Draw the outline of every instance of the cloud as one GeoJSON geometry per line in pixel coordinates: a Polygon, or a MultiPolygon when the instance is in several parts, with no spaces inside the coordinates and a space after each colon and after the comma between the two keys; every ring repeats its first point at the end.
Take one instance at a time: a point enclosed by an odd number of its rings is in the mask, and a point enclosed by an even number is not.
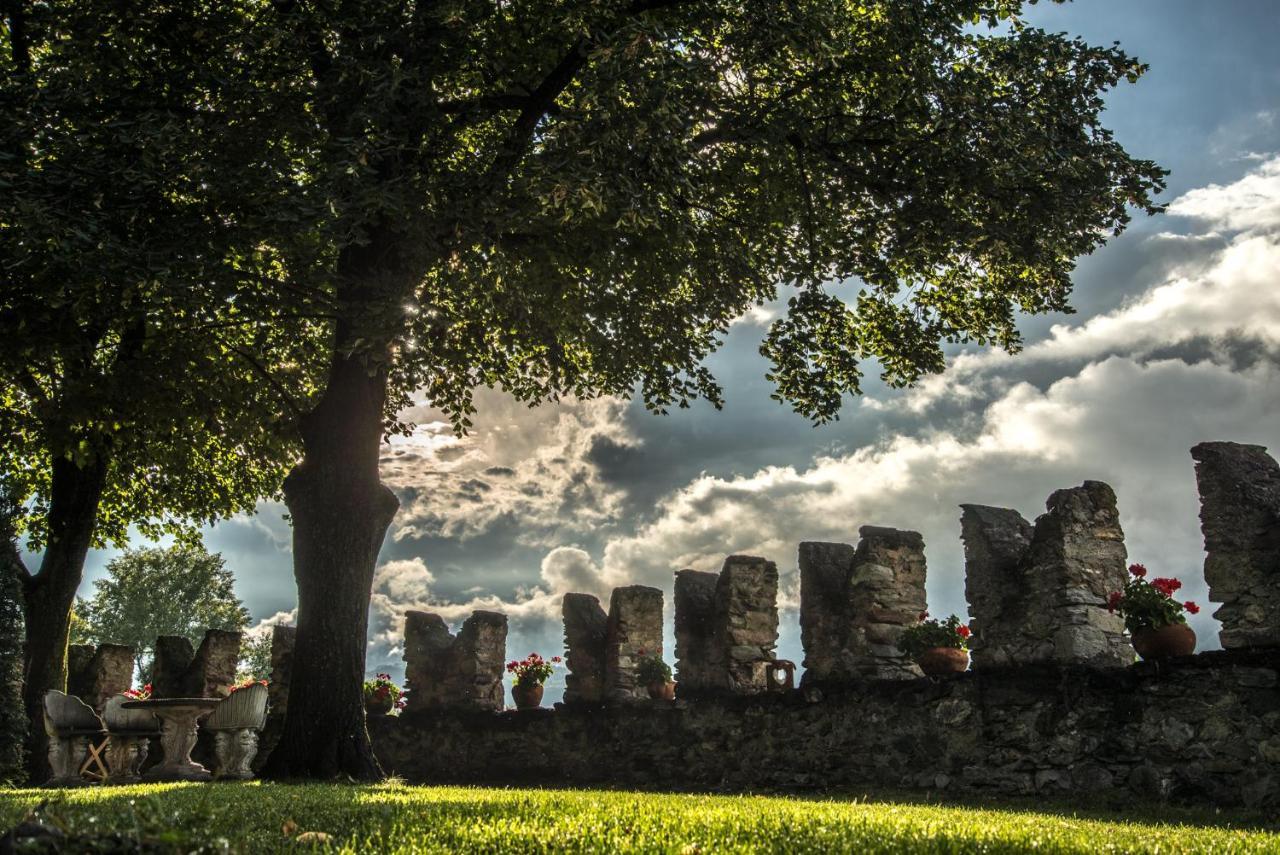
{"type": "Polygon", "coordinates": [[[398,541],[436,537],[464,541],[479,538],[517,520],[520,543],[548,548],[573,538],[575,532],[617,524],[623,494],[602,478],[594,454],[604,445],[628,450],[639,442],[627,431],[622,415],[625,403],[614,399],[596,399],[531,409],[499,391],[478,390],[476,426],[468,436],[458,438],[439,414],[424,405],[403,415],[420,423],[409,437],[396,437],[384,450],[381,465],[383,480],[402,495],[403,506],[391,534],[398,541]]]}
{"type": "Polygon", "coordinates": [[[1187,192],[1169,204],[1169,213],[1202,221],[1217,229],[1236,231],[1274,230],[1280,223],[1280,157],[1273,156],[1239,180],[1227,185],[1213,184],[1187,192]]]}

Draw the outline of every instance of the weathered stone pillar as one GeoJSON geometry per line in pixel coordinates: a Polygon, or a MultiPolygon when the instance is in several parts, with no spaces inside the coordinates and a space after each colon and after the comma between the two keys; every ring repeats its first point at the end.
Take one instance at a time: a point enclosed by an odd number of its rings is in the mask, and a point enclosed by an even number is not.
{"type": "Polygon", "coordinates": [[[801,574],[801,622],[806,671],[801,683],[857,678],[904,679],[919,676],[921,672],[896,646],[905,627],[915,623],[926,608],[925,589],[926,565],[923,539],[918,532],[863,525],[857,549],[847,544],[801,542],[798,557],[801,574]]]}
{"type": "Polygon", "coordinates": [[[80,649],[74,658],[69,657],[69,664],[75,664],[76,668],[68,671],[68,694],[78,697],[97,711],[101,712],[107,700],[114,696],[122,693],[131,687],[134,665],[134,648],[115,644],[102,644],[95,649],[91,646],[75,645],[80,649]],[[83,655],[85,648],[92,653],[86,661],[83,655]]]}
{"type": "Polygon", "coordinates": [[[1214,615],[1221,623],[1220,642],[1224,648],[1280,646],[1280,466],[1261,446],[1222,442],[1206,442],[1191,448],[1201,502],[1200,520],[1207,553],[1203,570],[1212,600],[1221,604],[1214,615]]]}
{"type": "Polygon", "coordinates": [[[500,711],[504,706],[503,679],[508,618],[503,614],[487,611],[475,611],[464,623],[456,638],[450,633],[443,619],[434,613],[410,611],[406,613],[405,636],[406,683],[409,690],[406,707],[410,710],[445,709],[478,709],[500,711]]]}
{"type": "Polygon", "coordinates": [[[919,669],[897,646],[899,638],[906,627],[917,622],[927,607],[925,591],[926,565],[923,538],[918,532],[864,525],[859,531],[860,541],[853,559],[848,591],[848,613],[850,620],[850,634],[846,646],[850,666],[855,674],[882,679],[905,679],[921,676],[919,669]]]}
{"type": "Polygon", "coordinates": [[[606,670],[605,657],[608,619],[596,596],[580,593],[566,593],[563,598],[562,608],[565,642],[565,663],[567,668],[564,697],[565,704],[590,704],[603,702],[606,670]]]}
{"type": "Polygon", "coordinates": [[[1022,659],[1050,659],[1050,649],[1035,649],[1048,643],[1029,636],[1022,611],[1028,601],[1028,585],[1023,561],[1029,550],[1033,532],[1033,526],[1014,510],[965,503],[962,507],[961,529],[965,552],[966,568],[965,591],[970,613],[970,653],[974,667],[1009,666],[1022,659]]]}
{"type": "Polygon", "coordinates": [[[181,697],[184,695],[185,676],[195,656],[193,645],[183,636],[159,636],[155,643],[151,680],[152,696],[156,698],[181,697]]]}
{"type": "Polygon", "coordinates": [[[1109,593],[1121,589],[1126,581],[1126,553],[1113,490],[1103,482],[1087,481],[1082,486],[1054,492],[1033,528],[1012,510],[970,505],[963,506],[962,531],[966,548],[966,589],[975,635],[972,645],[974,667],[1003,666],[1039,662],[1117,666],[1132,664],[1135,655],[1124,633],[1122,619],[1105,608],[1109,593]]]}
{"type": "Polygon", "coordinates": [[[675,646],[677,691],[684,696],[697,692],[723,690],[725,686],[725,666],[722,647],[717,643],[716,596],[718,574],[685,569],[675,573],[674,594],[675,646]]]}
{"type": "Polygon", "coordinates": [[[644,655],[662,655],[662,625],[663,595],[660,589],[637,585],[617,588],[612,592],[608,617],[606,647],[606,672],[605,695],[608,700],[617,701],[641,700],[647,697],[646,687],[638,683],[635,670],[642,651],[644,655]]]}
{"type": "Polygon", "coordinates": [[[195,654],[184,678],[184,688],[190,697],[225,697],[235,682],[243,633],[218,629],[206,630],[200,646],[195,654]]]}
{"type": "Polygon", "coordinates": [[[272,627],[271,656],[271,670],[268,688],[268,702],[271,713],[283,715],[286,711],[291,675],[292,662],[296,640],[296,627],[277,625],[272,627]]]}
{"type": "Polygon", "coordinates": [[[763,558],[733,554],[727,558],[717,581],[715,592],[716,643],[723,657],[727,690],[736,694],[752,694],[768,691],[767,664],[773,660],[778,633],[777,593],[778,587],[778,572],[775,564],[763,558]]]}
{"type": "Polygon", "coordinates": [[[805,681],[823,680],[851,673],[851,667],[846,661],[845,645],[849,630],[846,612],[848,594],[847,589],[852,571],[855,548],[847,543],[800,542],[798,560],[801,580],[801,605],[800,610],[801,638],[804,655],[805,681]]]}

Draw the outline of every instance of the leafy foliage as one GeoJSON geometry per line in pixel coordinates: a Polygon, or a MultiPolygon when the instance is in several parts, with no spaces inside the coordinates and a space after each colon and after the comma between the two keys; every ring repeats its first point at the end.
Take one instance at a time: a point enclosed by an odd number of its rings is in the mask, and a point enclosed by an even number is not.
{"type": "Polygon", "coordinates": [[[926,612],[920,615],[920,622],[907,628],[900,637],[897,645],[902,652],[914,658],[930,648],[947,648],[968,650],[969,626],[961,623],[958,617],[954,614],[943,620],[929,619],[926,612]]]}
{"type": "Polygon", "coordinates": [[[542,658],[537,652],[531,652],[524,660],[512,660],[506,664],[506,671],[511,674],[515,685],[525,687],[542,685],[551,676],[555,667],[561,663],[561,656],[553,656],[549,660],[542,658]]]}
{"type": "Polygon", "coordinates": [[[637,679],[640,684],[645,685],[670,682],[672,675],[671,668],[660,655],[646,655],[641,654],[637,664],[636,671],[637,679]]]}
{"type": "Polygon", "coordinates": [[[1195,614],[1199,612],[1199,606],[1192,601],[1179,602],[1172,597],[1181,587],[1180,581],[1172,578],[1157,577],[1147,582],[1147,568],[1141,564],[1132,564],[1129,568],[1130,575],[1122,591],[1114,592],[1109,596],[1108,611],[1120,613],[1130,634],[1143,630],[1158,629],[1171,625],[1186,623],[1185,613],[1195,614]]]}
{"type": "Polygon", "coordinates": [[[240,660],[236,678],[241,681],[252,681],[267,680],[271,677],[272,663],[271,658],[272,636],[270,629],[246,633],[242,640],[240,651],[240,660]]]}
{"type": "Polygon", "coordinates": [[[281,2],[278,15],[249,7],[247,37],[274,48],[248,58],[271,63],[285,138],[309,179],[296,189],[318,213],[317,240],[332,248],[334,296],[342,316],[335,347],[393,375],[390,414],[418,387],[465,430],[475,385],[497,385],[530,402],[566,395],[638,394],[657,412],[700,396],[719,402],[720,388],[702,363],[736,316],[790,288],[789,313],[774,324],[762,345],[780,398],[819,422],[836,416],[843,395],[859,391],[863,361],[878,360],[885,381],[900,386],[944,367],[942,343],[971,341],[1017,349],[1016,312],[1066,311],[1073,261],[1125,227],[1131,207],[1151,212],[1164,174],[1154,163],[1130,158],[1101,123],[1102,93],[1146,68],[1117,47],[1101,47],[1027,26],[1012,0],[881,0],[869,3],[712,0],[411,4],[368,0],[340,6],[281,2]],[[862,289],[850,305],[824,289],[838,280],[857,280],[862,289]]]}
{"type": "Polygon", "coordinates": [[[382,705],[388,710],[402,710],[406,703],[405,696],[405,690],[392,681],[389,674],[378,673],[373,680],[364,681],[364,696],[366,704],[375,706],[382,705]]]}
{"type": "Polygon", "coordinates": [[[198,645],[207,629],[242,630],[249,622],[250,616],[234,592],[234,578],[220,555],[194,547],[132,549],[108,564],[106,577],[95,582],[95,594],[85,605],[83,617],[90,629],[90,638],[95,643],[117,643],[134,646],[137,667],[147,683],[155,639],[160,635],[180,635],[198,645]]]}

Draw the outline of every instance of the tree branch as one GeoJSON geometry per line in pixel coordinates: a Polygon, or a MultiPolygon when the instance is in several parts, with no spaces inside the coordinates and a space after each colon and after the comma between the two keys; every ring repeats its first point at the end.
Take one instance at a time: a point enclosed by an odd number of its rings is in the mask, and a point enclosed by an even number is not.
{"type": "Polygon", "coordinates": [[[31,71],[30,45],[26,27],[25,0],[0,0],[0,16],[8,20],[8,27],[11,55],[18,72],[25,74],[31,71]]]}
{"type": "Polygon", "coordinates": [[[305,415],[304,411],[275,376],[251,354],[233,345],[229,345],[224,342],[224,346],[247,362],[254,371],[260,375],[269,383],[279,396],[282,401],[295,417],[300,418],[305,415]]]}

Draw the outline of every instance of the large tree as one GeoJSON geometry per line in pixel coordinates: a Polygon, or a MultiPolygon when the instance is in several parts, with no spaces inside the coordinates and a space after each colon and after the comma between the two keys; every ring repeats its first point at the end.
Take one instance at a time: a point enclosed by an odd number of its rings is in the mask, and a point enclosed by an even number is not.
{"type": "MultiPolygon", "coordinates": [[[[0,389],[0,471],[24,507],[18,529],[39,556],[38,567],[21,570],[26,615],[25,700],[35,722],[46,690],[64,687],[69,614],[89,547],[127,543],[131,526],[149,536],[170,532],[190,541],[202,523],[254,508],[257,498],[275,493],[297,447],[286,424],[309,390],[308,368],[322,351],[306,326],[328,310],[301,291],[303,279],[295,272],[287,315],[258,299],[279,279],[278,262],[261,244],[266,217],[288,216],[289,152],[272,150],[272,127],[260,120],[259,81],[249,79],[224,35],[238,30],[240,8],[220,2],[120,3],[107,0],[8,0],[0,5],[0,389]],[[236,169],[213,174],[220,162],[236,169]]],[[[33,743],[32,776],[44,773],[44,750],[33,743]]],[[[288,248],[290,241],[277,235],[273,245],[288,248]]],[[[44,739],[38,723],[31,738],[44,739]]]]}
{"type": "Polygon", "coordinates": [[[335,310],[328,375],[317,404],[299,420],[304,456],[283,484],[292,519],[299,602],[296,655],[285,731],[267,766],[271,776],[377,776],[364,727],[360,693],[372,569],[398,500],[378,479],[379,446],[408,390],[419,389],[465,430],[476,385],[498,386],[531,403],[567,395],[636,395],[657,412],[721,394],[703,361],[740,313],[787,290],[788,309],[761,344],[780,398],[818,422],[835,416],[845,394],[857,393],[864,363],[874,361],[887,382],[900,386],[943,368],[945,343],[973,342],[1017,349],[1016,312],[1067,311],[1073,261],[1125,227],[1131,209],[1150,212],[1164,172],[1127,154],[1100,121],[1105,90],[1144,71],[1118,47],[1099,47],[1026,25],[1018,0],[362,0],[277,0],[251,10],[245,35],[274,49],[249,56],[280,101],[281,137],[298,153],[318,241],[332,248],[328,280],[335,310]],[[835,298],[825,285],[852,278],[862,287],[851,303],[835,298]]]}
{"type": "Polygon", "coordinates": [[[243,631],[251,617],[234,591],[234,577],[220,554],[210,553],[200,547],[131,549],[108,563],[106,576],[94,582],[95,594],[77,606],[77,613],[86,621],[88,639],[94,643],[118,643],[134,647],[135,665],[145,682],[149,682],[155,639],[160,635],[181,635],[197,646],[208,629],[243,631]]]}

